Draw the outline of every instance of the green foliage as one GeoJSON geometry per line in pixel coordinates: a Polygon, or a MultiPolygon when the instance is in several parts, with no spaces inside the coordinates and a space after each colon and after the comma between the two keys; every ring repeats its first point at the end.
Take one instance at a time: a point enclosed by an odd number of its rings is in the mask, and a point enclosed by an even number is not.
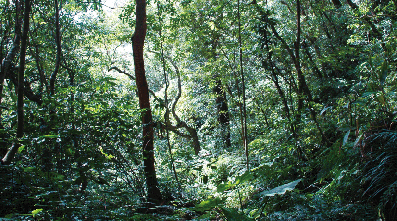
{"type": "Polygon", "coordinates": [[[228,208],[220,207],[221,210],[226,219],[232,221],[252,221],[256,219],[250,218],[243,213],[240,212],[233,208],[228,208]]]}
{"type": "MultiPolygon", "coordinates": [[[[396,220],[397,158],[396,147],[396,93],[397,29],[395,1],[348,2],[301,0],[300,42],[297,48],[297,1],[240,1],[240,19],[237,19],[237,1],[191,0],[175,1],[147,0],[148,30],[145,42],[145,65],[149,86],[157,98],[151,99],[155,129],[155,154],[157,174],[165,205],[155,206],[147,204],[141,141],[142,128],[132,63],[131,38],[135,24],[135,4],[133,0],[116,9],[100,8],[105,1],[84,2],[62,1],[60,18],[62,57],[55,83],[55,94],[49,94],[49,81],[56,65],[57,44],[55,40],[54,5],[47,1],[35,1],[32,8],[25,76],[25,125],[23,138],[16,139],[17,113],[16,76],[20,54],[16,52],[2,85],[0,111],[0,152],[3,158],[10,146],[17,142],[21,144],[11,166],[0,166],[1,218],[13,220],[313,220],[396,220]],[[201,151],[196,157],[187,130],[176,124],[171,112],[171,122],[177,129],[167,131],[164,125],[166,111],[172,107],[178,93],[177,69],[180,73],[182,94],[175,106],[175,114],[198,133],[201,151]],[[246,91],[248,142],[248,159],[244,156],[241,127],[242,83],[239,69],[242,64],[246,91]],[[214,90],[218,86],[225,96],[230,116],[228,125],[219,124],[218,97],[214,90]],[[231,146],[225,149],[224,131],[230,132],[231,146]],[[113,66],[125,73],[114,70],[107,72],[113,66]],[[298,75],[297,61],[303,76],[298,75]],[[239,35],[243,43],[240,52],[239,35]],[[307,86],[302,88],[303,77],[307,86]]],[[[4,62],[14,46],[17,9],[12,1],[0,1],[0,43],[1,77],[5,73],[4,62]]]]}
{"type": "Polygon", "coordinates": [[[200,211],[206,211],[211,210],[216,207],[223,205],[224,202],[225,201],[219,198],[211,198],[213,199],[208,199],[201,202],[200,204],[196,205],[195,210],[200,211]]]}

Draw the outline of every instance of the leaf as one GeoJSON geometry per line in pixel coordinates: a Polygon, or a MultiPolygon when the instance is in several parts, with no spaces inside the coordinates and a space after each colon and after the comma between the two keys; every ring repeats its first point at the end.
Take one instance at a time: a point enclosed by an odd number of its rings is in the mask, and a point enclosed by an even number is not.
{"type": "Polygon", "coordinates": [[[21,145],[18,149],[18,153],[20,153],[25,149],[25,145],[21,145]]]}
{"type": "Polygon", "coordinates": [[[344,137],[342,146],[343,146],[347,143],[350,132],[350,130],[348,131],[347,132],[344,137]]]}
{"type": "Polygon", "coordinates": [[[4,219],[3,217],[2,220],[15,220],[11,218],[15,216],[15,214],[7,214],[4,219]]]}
{"type": "Polygon", "coordinates": [[[55,172],[51,172],[47,175],[49,175],[50,178],[51,176],[51,178],[59,181],[64,180],[65,176],[61,174],[55,172]]]}
{"type": "Polygon", "coordinates": [[[332,106],[328,106],[330,107],[325,107],[320,113],[319,115],[323,115],[328,109],[332,109],[332,106]]]}
{"type": "Polygon", "coordinates": [[[42,135],[44,136],[40,136],[40,138],[57,138],[60,136],[58,135],[42,135]]]}
{"type": "Polygon", "coordinates": [[[220,207],[224,216],[225,216],[228,221],[252,221],[255,219],[249,217],[243,213],[239,212],[237,209],[233,208],[228,208],[220,207]]]}
{"type": "Polygon", "coordinates": [[[372,96],[377,92],[373,92],[372,91],[368,92],[363,93],[363,95],[361,96],[366,97],[372,96]]]}
{"type": "Polygon", "coordinates": [[[244,174],[238,177],[237,178],[235,183],[238,184],[243,183],[252,179],[253,177],[253,175],[248,171],[247,170],[244,174]]]}
{"type": "Polygon", "coordinates": [[[34,218],[38,213],[39,213],[44,210],[42,209],[37,209],[35,210],[34,210],[31,212],[34,218]]]}
{"type": "Polygon", "coordinates": [[[242,175],[237,177],[235,182],[233,183],[229,182],[226,184],[221,184],[217,186],[217,192],[223,192],[234,187],[239,184],[249,181],[253,178],[253,175],[248,171],[242,175]]]}
{"type": "Polygon", "coordinates": [[[356,147],[362,139],[363,134],[360,134],[356,139],[354,145],[356,147]]]}
{"type": "Polygon", "coordinates": [[[23,168],[24,172],[34,172],[38,171],[36,167],[27,167],[23,168]]]}
{"type": "Polygon", "coordinates": [[[294,181],[277,187],[267,191],[265,191],[262,193],[261,194],[265,196],[274,196],[278,194],[281,195],[285,194],[288,191],[292,191],[301,180],[302,179],[299,179],[294,181]]]}
{"type": "Polygon", "coordinates": [[[217,187],[217,192],[223,192],[232,188],[237,185],[235,184],[237,183],[233,183],[229,182],[226,184],[219,184],[217,187]]]}
{"type": "Polygon", "coordinates": [[[377,98],[378,102],[384,105],[386,104],[386,100],[384,96],[385,95],[381,95],[377,96],[377,98]]]}
{"type": "Polygon", "coordinates": [[[223,204],[224,200],[221,199],[217,197],[217,198],[210,199],[203,201],[199,204],[195,206],[195,210],[198,211],[205,211],[210,210],[218,206],[223,204]]]}

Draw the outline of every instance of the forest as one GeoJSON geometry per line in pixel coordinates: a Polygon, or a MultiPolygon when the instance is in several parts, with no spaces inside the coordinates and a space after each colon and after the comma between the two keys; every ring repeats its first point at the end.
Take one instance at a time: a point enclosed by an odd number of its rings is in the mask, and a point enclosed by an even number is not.
{"type": "Polygon", "coordinates": [[[0,175],[0,220],[217,220],[221,221],[288,220],[369,220],[396,221],[397,214],[397,0],[87,0],[0,0],[0,175]]]}

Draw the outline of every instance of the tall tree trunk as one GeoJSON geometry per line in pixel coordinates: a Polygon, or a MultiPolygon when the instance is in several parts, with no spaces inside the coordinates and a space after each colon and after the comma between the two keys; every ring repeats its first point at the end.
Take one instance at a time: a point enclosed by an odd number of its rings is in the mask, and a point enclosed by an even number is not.
{"type": "MultiPolygon", "coordinates": [[[[216,104],[219,125],[221,126],[221,135],[223,142],[224,142],[222,146],[226,146],[224,147],[229,148],[231,147],[230,128],[230,118],[229,114],[228,103],[225,90],[223,88],[222,81],[220,75],[216,72],[213,77],[214,81],[215,81],[215,85],[213,89],[213,93],[215,94],[216,98],[215,102],[216,104]]],[[[216,52],[218,43],[218,38],[216,37],[213,41],[212,46],[212,50],[211,54],[213,58],[215,63],[216,63],[217,58],[217,54],[216,52]]]]}
{"type": "Polygon", "coordinates": [[[242,46],[241,33],[240,4],[240,0],[238,0],[238,10],[237,14],[238,18],[238,29],[239,33],[238,34],[239,48],[239,52],[240,70],[242,82],[242,90],[243,110],[243,127],[242,125],[243,131],[242,130],[243,136],[243,142],[245,151],[246,159],[246,165],[248,172],[249,170],[249,154],[248,150],[247,131],[247,124],[246,105],[245,85],[245,78],[243,70],[242,53],[242,46]]]}
{"type": "MultiPolygon", "coordinates": [[[[24,80],[25,60],[27,44],[28,39],[29,23],[29,16],[31,5],[29,0],[25,0],[24,20],[22,37],[21,38],[21,45],[20,60],[18,80],[18,86],[17,117],[18,122],[17,127],[17,138],[23,138],[24,122],[24,108],[23,110],[24,102],[23,100],[24,96],[24,80]]],[[[14,156],[21,144],[17,143],[14,143],[5,156],[0,163],[6,165],[10,164],[14,156]]]]}
{"type": "Polygon", "coordinates": [[[226,94],[222,87],[222,82],[218,74],[214,75],[215,81],[215,86],[213,89],[213,91],[216,97],[216,104],[218,115],[218,121],[221,127],[222,133],[222,138],[226,147],[227,148],[231,147],[230,128],[230,120],[228,106],[226,95],[226,94]]]}
{"type": "Polygon", "coordinates": [[[56,77],[59,71],[61,60],[61,51],[62,53],[61,44],[60,28],[59,15],[59,11],[58,0],[55,0],[55,34],[55,39],[57,48],[56,59],[55,68],[50,78],[50,94],[53,95],[55,94],[55,83],[56,77]]]}
{"type": "MultiPolygon", "coordinates": [[[[301,68],[300,59],[300,48],[301,26],[301,9],[300,0],[297,0],[297,38],[295,44],[295,67],[297,71],[298,77],[298,96],[300,97],[298,103],[298,114],[299,112],[299,115],[303,108],[303,100],[300,99],[304,97],[305,97],[308,103],[309,111],[310,109],[311,116],[316,125],[318,130],[322,137],[324,143],[325,142],[328,146],[329,144],[328,138],[325,135],[317,120],[316,113],[312,105],[313,98],[310,90],[306,82],[305,77],[302,72],[301,68]]],[[[298,152],[301,156],[303,160],[307,157],[303,157],[304,153],[302,149],[298,147],[298,152]]]]}
{"type": "MultiPolygon", "coordinates": [[[[15,23],[16,21],[15,28],[15,34],[12,46],[9,51],[5,58],[3,59],[1,64],[0,81],[0,103],[1,105],[3,94],[3,88],[4,80],[7,75],[7,71],[8,72],[20,48],[21,35],[22,21],[22,17],[20,14],[22,10],[22,2],[18,1],[14,4],[16,4],[16,8],[15,23]]],[[[0,108],[0,112],[1,114],[1,110],[0,108]]]]}
{"type": "Polygon", "coordinates": [[[136,21],[135,32],[132,38],[133,48],[133,55],[134,59],[136,83],[138,91],[140,109],[143,110],[142,115],[143,137],[143,151],[144,173],[146,178],[147,192],[148,196],[147,197],[149,202],[159,204],[162,199],[161,193],[158,187],[158,182],[156,177],[154,153],[153,139],[154,137],[152,115],[150,105],[148,86],[145,73],[143,54],[144,43],[147,29],[146,16],[146,0],[136,0],[136,21]]]}

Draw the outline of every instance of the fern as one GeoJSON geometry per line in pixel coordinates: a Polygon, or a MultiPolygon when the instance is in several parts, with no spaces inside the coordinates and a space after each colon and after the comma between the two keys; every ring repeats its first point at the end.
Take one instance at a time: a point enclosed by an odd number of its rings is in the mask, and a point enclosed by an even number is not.
{"type": "Polygon", "coordinates": [[[397,172],[397,132],[395,131],[384,130],[367,138],[366,148],[371,150],[368,155],[362,171],[362,182],[365,190],[363,196],[370,201],[374,202],[384,216],[386,220],[395,220],[397,217],[397,208],[395,195],[397,194],[397,179],[395,175],[397,172]]]}

